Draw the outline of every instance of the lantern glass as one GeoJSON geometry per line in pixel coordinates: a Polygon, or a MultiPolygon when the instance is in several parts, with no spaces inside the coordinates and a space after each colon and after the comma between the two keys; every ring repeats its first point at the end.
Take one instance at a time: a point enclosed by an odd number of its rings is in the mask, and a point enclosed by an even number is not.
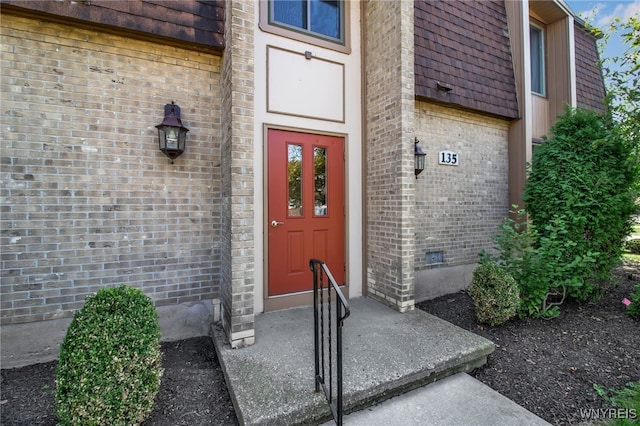
{"type": "Polygon", "coordinates": [[[166,133],[166,149],[169,150],[177,150],[178,148],[178,138],[179,128],[173,127],[169,127],[165,129],[166,133]]]}
{"type": "Polygon", "coordinates": [[[425,155],[421,155],[419,154],[415,156],[415,169],[419,171],[423,171],[425,166],[425,155]]]}
{"type": "Polygon", "coordinates": [[[174,159],[183,153],[185,149],[186,131],[179,127],[169,126],[158,126],[160,150],[171,159],[174,159]]]}
{"type": "Polygon", "coordinates": [[[414,148],[414,164],[415,174],[416,178],[423,171],[425,167],[425,160],[426,154],[418,144],[419,141],[416,137],[414,148]]]}

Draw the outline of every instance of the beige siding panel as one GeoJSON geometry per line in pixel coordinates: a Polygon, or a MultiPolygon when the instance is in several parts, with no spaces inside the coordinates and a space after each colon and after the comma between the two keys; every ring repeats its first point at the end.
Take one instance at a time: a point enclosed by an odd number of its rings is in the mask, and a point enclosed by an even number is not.
{"type": "Polygon", "coordinates": [[[547,64],[548,86],[549,110],[549,118],[550,122],[554,122],[556,117],[562,113],[566,105],[571,103],[571,98],[569,40],[568,19],[562,19],[547,26],[547,64]]]}
{"type": "Polygon", "coordinates": [[[541,138],[542,136],[547,134],[550,128],[549,111],[549,100],[543,96],[532,95],[532,138],[541,138]]]}
{"type": "Polygon", "coordinates": [[[531,96],[527,89],[530,84],[530,79],[528,53],[528,38],[524,34],[528,35],[529,21],[528,10],[524,10],[523,2],[506,1],[505,8],[507,14],[516,86],[519,111],[519,119],[511,122],[509,130],[509,145],[508,149],[509,167],[509,205],[523,205],[522,192],[526,178],[526,164],[531,158],[532,151],[530,142],[531,136],[531,96]]]}

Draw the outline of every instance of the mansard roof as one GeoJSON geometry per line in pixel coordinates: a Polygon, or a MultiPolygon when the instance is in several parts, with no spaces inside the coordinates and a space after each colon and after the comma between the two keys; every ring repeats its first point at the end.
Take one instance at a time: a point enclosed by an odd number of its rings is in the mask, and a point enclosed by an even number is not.
{"type": "Polygon", "coordinates": [[[198,50],[221,52],[224,48],[224,34],[225,4],[224,0],[142,0],[138,1],[118,0],[63,0],[53,1],[31,0],[2,0],[2,8],[13,12],[41,16],[67,23],[73,23],[94,28],[98,26],[105,30],[110,30],[119,34],[126,33],[131,36],[146,39],[151,39],[198,50]]]}
{"type": "Polygon", "coordinates": [[[599,63],[599,56],[596,43],[593,34],[589,33],[581,23],[576,20],[574,27],[574,31],[576,58],[576,85],[577,105],[578,107],[600,112],[604,111],[605,107],[603,103],[605,96],[605,91],[604,82],[601,69],[599,63]]]}
{"type": "Polygon", "coordinates": [[[426,99],[507,118],[517,118],[519,114],[505,7],[503,1],[414,1],[415,18],[414,22],[415,40],[415,94],[418,99],[426,99]],[[448,86],[450,91],[442,90],[448,86]]]}

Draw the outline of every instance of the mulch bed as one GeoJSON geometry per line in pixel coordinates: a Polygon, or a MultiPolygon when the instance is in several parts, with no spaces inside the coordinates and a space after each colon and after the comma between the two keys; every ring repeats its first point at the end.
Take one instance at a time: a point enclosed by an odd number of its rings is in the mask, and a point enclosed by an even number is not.
{"type": "MultiPolygon", "coordinates": [[[[232,426],[238,423],[221,368],[216,356],[212,341],[209,337],[199,337],[162,344],[164,373],[154,409],[144,426],[186,426],[209,425],[232,426]]],[[[53,361],[14,369],[1,369],[0,395],[1,425],[6,426],[13,425],[56,426],[55,405],[55,373],[57,362],[53,361]]]]}
{"type": "Polygon", "coordinates": [[[629,297],[640,278],[640,264],[628,263],[615,270],[616,287],[610,287],[599,301],[580,305],[574,302],[567,302],[561,306],[561,315],[554,319],[513,319],[497,328],[477,323],[472,299],[464,292],[441,297],[418,305],[423,310],[493,341],[497,350],[490,356],[486,365],[471,375],[540,417],[555,425],[576,424],[590,420],[585,414],[590,409],[607,409],[612,407],[594,390],[594,383],[606,389],[621,389],[626,383],[640,381],[640,321],[627,316],[622,300],[629,297]]]}
{"type": "MultiPolygon", "coordinates": [[[[640,264],[628,264],[616,270],[615,275],[618,285],[609,289],[598,302],[586,304],[564,303],[559,318],[547,320],[512,320],[497,328],[478,324],[471,298],[464,291],[421,303],[416,307],[491,340],[496,344],[496,349],[484,367],[473,372],[474,377],[551,423],[557,425],[577,424],[591,419],[584,417],[584,410],[609,408],[608,403],[595,392],[593,385],[597,384],[607,389],[620,389],[628,382],[640,380],[640,322],[627,316],[621,300],[630,295],[640,278],[640,264]]],[[[200,337],[162,344],[164,373],[154,412],[144,425],[191,425],[237,425],[238,421],[210,338],[200,337]]],[[[56,361],[14,369],[2,369],[0,378],[0,423],[5,426],[16,425],[56,425],[54,401],[56,361]]]]}

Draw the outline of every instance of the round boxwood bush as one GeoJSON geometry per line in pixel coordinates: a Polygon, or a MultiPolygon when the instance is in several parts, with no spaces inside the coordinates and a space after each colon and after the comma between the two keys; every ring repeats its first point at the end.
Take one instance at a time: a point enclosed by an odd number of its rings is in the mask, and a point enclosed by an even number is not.
{"type": "Polygon", "coordinates": [[[56,412],[59,424],[68,425],[131,425],[140,424],[152,410],[162,374],[160,344],[160,331],[156,309],[149,298],[139,290],[124,285],[116,288],[106,288],[87,298],[83,308],[75,314],[61,346],[59,361],[56,373],[56,412]]]}
{"type": "Polygon", "coordinates": [[[480,265],[474,270],[473,277],[469,292],[473,299],[475,305],[477,318],[479,322],[488,324],[492,326],[501,324],[516,315],[520,305],[519,287],[512,276],[505,269],[494,263],[486,263],[480,265]]]}

